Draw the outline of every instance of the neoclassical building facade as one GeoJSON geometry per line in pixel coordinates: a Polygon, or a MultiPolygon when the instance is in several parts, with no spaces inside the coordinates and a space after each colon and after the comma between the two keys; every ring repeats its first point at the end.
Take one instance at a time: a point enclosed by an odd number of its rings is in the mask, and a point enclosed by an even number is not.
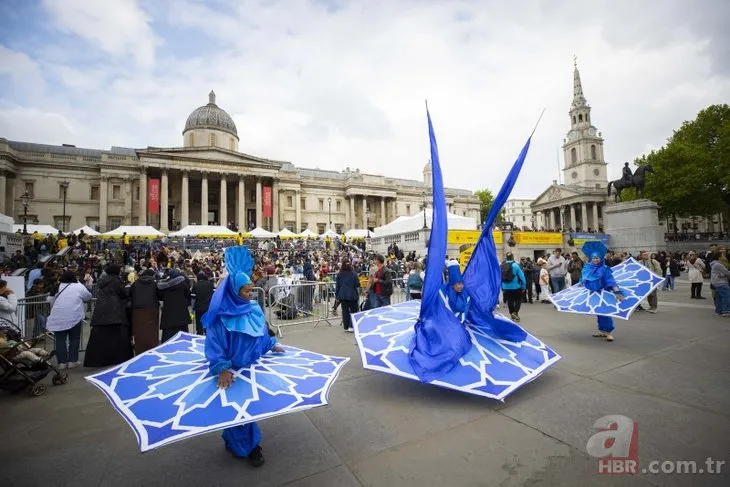
{"type": "MultiPolygon", "coordinates": [[[[23,220],[22,194],[27,193],[31,199],[27,214],[28,223],[50,224],[67,232],[86,224],[103,232],[124,225],[152,225],[164,232],[192,224],[223,224],[246,230],[257,226],[276,232],[284,228],[297,232],[308,229],[322,234],[329,227],[340,233],[352,229],[373,228],[390,222],[399,216],[413,215],[421,211],[424,199],[430,200],[430,163],[425,166],[422,181],[367,174],[358,169],[338,171],[299,168],[290,162],[272,160],[239,152],[239,139],[236,125],[230,116],[216,104],[215,94],[210,92],[209,103],[192,111],[185,124],[182,147],[137,149],[118,147],[102,150],[12,141],[0,137],[0,212],[11,216],[20,224],[23,220]],[[150,193],[159,191],[159,211],[149,211],[150,193]],[[266,216],[264,198],[269,196],[271,209],[270,216],[266,216]]],[[[470,190],[446,189],[448,208],[455,214],[479,219],[480,201],[470,190]]]]}
{"type": "Polygon", "coordinates": [[[607,187],[607,164],[604,158],[604,139],[591,120],[591,108],[584,95],[577,64],[574,68],[574,96],[569,113],[571,128],[563,142],[564,164],[562,171],[564,184],[559,184],[556,180],[530,204],[536,227],[557,230],[565,230],[598,231],[603,225],[603,209],[608,202],[607,187]]]}

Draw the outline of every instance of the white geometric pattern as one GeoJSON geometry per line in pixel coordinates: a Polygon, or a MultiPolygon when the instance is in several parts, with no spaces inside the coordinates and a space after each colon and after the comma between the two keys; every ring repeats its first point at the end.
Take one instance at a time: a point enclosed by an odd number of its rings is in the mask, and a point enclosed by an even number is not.
{"type": "Polygon", "coordinates": [[[299,411],[327,404],[328,392],[348,358],[333,357],[286,346],[284,354],[266,354],[248,367],[232,370],[235,380],[227,390],[217,387],[217,377],[211,375],[204,353],[204,337],[180,332],[167,342],[111,369],[86,377],[87,380],[101,389],[135,432],[142,452],[190,437],[283,414],[299,411]]]}

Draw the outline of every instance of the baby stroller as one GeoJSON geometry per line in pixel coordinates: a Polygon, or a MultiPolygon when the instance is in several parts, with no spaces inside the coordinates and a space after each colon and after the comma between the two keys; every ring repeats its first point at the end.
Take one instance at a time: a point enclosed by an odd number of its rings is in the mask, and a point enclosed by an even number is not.
{"type": "Polygon", "coordinates": [[[25,388],[30,396],[35,397],[43,395],[47,389],[47,385],[39,383],[52,371],[56,373],[52,379],[53,385],[67,384],[69,376],[47,361],[54,356],[53,352],[41,358],[39,362],[30,363],[14,360],[24,350],[33,348],[47,337],[47,334],[27,340],[23,340],[20,329],[14,324],[8,321],[0,320],[0,331],[6,336],[8,341],[18,342],[13,346],[4,350],[0,354],[0,390],[12,392],[17,392],[25,388]]]}

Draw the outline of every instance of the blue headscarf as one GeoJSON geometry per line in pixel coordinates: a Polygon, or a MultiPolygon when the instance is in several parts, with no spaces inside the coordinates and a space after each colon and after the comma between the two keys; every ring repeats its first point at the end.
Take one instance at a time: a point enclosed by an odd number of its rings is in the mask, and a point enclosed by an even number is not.
{"type": "Polygon", "coordinates": [[[463,289],[461,293],[456,291],[453,286],[459,283],[463,283],[463,280],[458,261],[451,261],[447,264],[448,274],[448,281],[445,293],[448,297],[449,305],[452,311],[456,313],[467,313],[469,306],[469,296],[463,289]]]}
{"type": "Polygon", "coordinates": [[[267,328],[265,315],[257,302],[242,298],[239,294],[241,287],[251,283],[250,275],[253,269],[254,261],[246,246],[229,247],[225,251],[225,263],[228,274],[216,289],[211,300],[208,311],[201,319],[203,326],[207,328],[219,318],[228,331],[244,333],[254,337],[263,336],[267,328]]]}
{"type": "Polygon", "coordinates": [[[589,262],[583,267],[582,274],[582,279],[585,281],[595,281],[601,279],[603,276],[606,268],[604,258],[608,250],[606,246],[600,241],[588,241],[583,246],[582,250],[589,259],[589,262]],[[594,257],[598,257],[601,261],[597,265],[592,262],[594,257]]]}

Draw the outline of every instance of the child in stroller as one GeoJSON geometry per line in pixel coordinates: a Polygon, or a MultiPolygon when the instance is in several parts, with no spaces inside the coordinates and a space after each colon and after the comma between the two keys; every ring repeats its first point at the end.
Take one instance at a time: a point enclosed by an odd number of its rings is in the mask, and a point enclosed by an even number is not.
{"type": "Polygon", "coordinates": [[[48,361],[53,354],[35,346],[47,336],[45,335],[23,341],[20,329],[10,321],[0,320],[0,389],[15,393],[26,387],[29,395],[34,396],[40,396],[46,392],[47,386],[40,383],[51,371],[56,372],[51,382],[55,385],[61,385],[68,382],[68,375],[63,373],[48,361]]]}

